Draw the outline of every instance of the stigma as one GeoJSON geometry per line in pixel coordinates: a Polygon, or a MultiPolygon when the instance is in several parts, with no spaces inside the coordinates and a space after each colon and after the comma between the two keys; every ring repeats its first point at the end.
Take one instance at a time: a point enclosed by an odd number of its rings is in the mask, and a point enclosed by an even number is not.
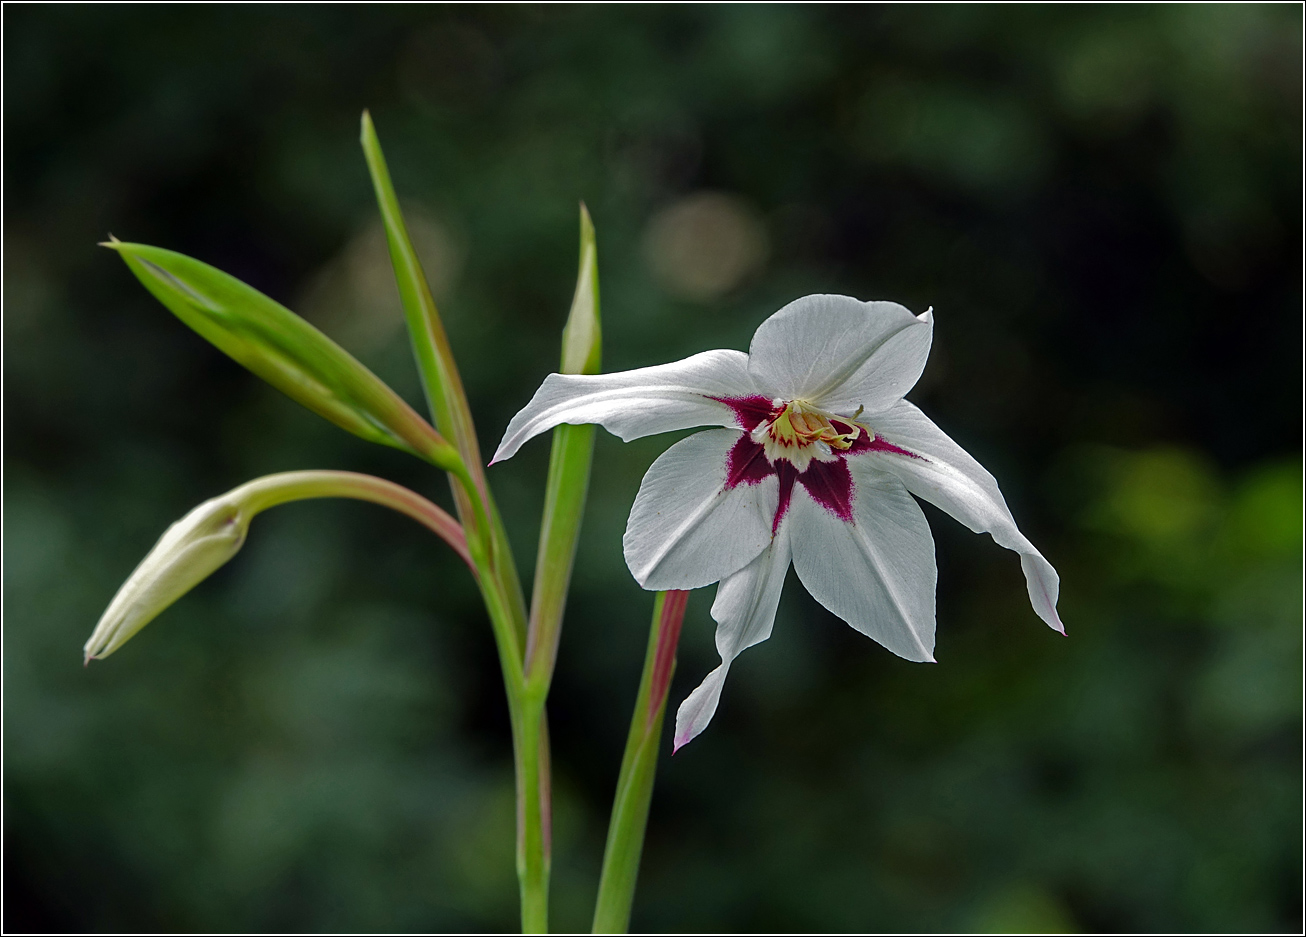
{"type": "Polygon", "coordinates": [[[782,459],[789,460],[800,473],[806,470],[813,460],[825,462],[835,461],[865,433],[871,435],[866,428],[818,409],[806,401],[796,399],[791,401],[774,401],[772,413],[754,428],[750,435],[752,441],[762,446],[766,457],[772,463],[782,459]]]}

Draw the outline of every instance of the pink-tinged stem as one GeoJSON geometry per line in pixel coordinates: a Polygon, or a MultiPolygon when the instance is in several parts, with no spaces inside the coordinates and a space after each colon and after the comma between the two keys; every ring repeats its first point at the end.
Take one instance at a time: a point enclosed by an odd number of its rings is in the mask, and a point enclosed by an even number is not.
{"type": "Polygon", "coordinates": [[[654,719],[659,719],[664,711],[666,699],[675,665],[675,657],[689,591],[674,590],[664,593],[656,626],[657,631],[652,673],[650,681],[650,694],[646,711],[646,728],[652,731],[654,719]]]}
{"type": "Polygon", "coordinates": [[[438,506],[407,488],[377,477],[353,472],[329,470],[310,470],[280,473],[259,478],[233,490],[226,497],[247,501],[252,513],[286,502],[316,498],[350,498],[372,502],[402,513],[425,526],[445,541],[476,574],[463,529],[459,522],[438,506]]]}
{"type": "Polygon", "coordinates": [[[670,683],[688,595],[687,591],[668,591],[657,594],[644,666],[614,800],[593,926],[594,933],[625,933],[628,927],[646,828],[658,755],[658,747],[670,683]]]}

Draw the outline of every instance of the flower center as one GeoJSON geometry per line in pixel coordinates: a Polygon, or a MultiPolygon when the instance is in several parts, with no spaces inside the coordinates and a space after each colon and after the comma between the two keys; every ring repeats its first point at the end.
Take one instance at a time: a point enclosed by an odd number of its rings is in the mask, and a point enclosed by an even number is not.
{"type": "Polygon", "coordinates": [[[776,409],[750,433],[752,441],[762,446],[768,460],[773,463],[782,458],[791,461],[799,472],[805,471],[812,460],[832,461],[837,458],[836,453],[848,450],[867,430],[858,425],[825,412],[802,400],[793,400],[786,402],[776,401],[776,409]]]}

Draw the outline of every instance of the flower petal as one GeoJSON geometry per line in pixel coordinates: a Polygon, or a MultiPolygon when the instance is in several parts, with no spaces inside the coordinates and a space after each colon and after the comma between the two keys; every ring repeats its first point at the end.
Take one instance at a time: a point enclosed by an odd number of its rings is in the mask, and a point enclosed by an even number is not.
{"type": "Polygon", "coordinates": [[[871,428],[892,444],[924,458],[913,458],[891,452],[868,452],[850,459],[852,466],[863,462],[896,474],[913,494],[935,505],[977,533],[989,532],[996,543],[1020,554],[1032,606],[1042,620],[1064,635],[1064,629],[1056,609],[1060,580],[1054,568],[1019,530],[992,475],[910,402],[904,401],[870,421],[871,428]]]}
{"type": "Polygon", "coordinates": [[[850,413],[862,405],[869,414],[888,408],[912,388],[922,373],[932,340],[932,314],[928,312],[918,317],[899,304],[888,302],[863,302],[847,296],[820,294],[794,300],[767,319],[754,333],[747,367],[759,393],[786,400],[798,398],[812,402],[831,412],[850,413]]]}
{"type": "Polygon", "coordinates": [[[902,657],[915,661],[933,661],[936,573],[933,538],[921,509],[896,477],[876,470],[862,459],[848,460],[855,484],[852,523],[848,523],[812,499],[805,489],[794,497],[789,528],[794,565],[803,584],[817,601],[855,628],[902,657]]]}
{"type": "Polygon", "coordinates": [[[709,398],[746,396],[753,393],[747,367],[747,356],[740,351],[719,349],[700,353],[670,364],[600,375],[548,375],[529,403],[513,417],[491,463],[508,459],[529,439],[560,424],[597,423],[625,441],[657,433],[703,425],[735,426],[736,416],[731,406],[709,398]]]}
{"type": "Polygon", "coordinates": [[[697,433],[673,445],[654,462],[643,479],[628,520],[622,545],[629,570],[642,587],[650,590],[693,589],[715,582],[743,568],[772,541],[771,527],[778,500],[778,484],[773,475],[755,483],[726,488],[728,453],[740,437],[739,431],[719,429],[697,433]]]}
{"type": "Polygon", "coordinates": [[[767,639],[771,633],[785,577],[790,564],[790,549],[787,529],[782,529],[769,546],[749,564],[720,582],[711,611],[712,617],[718,622],[716,645],[722,661],[686,699],[677,710],[673,752],[701,733],[711,720],[718,706],[721,691],[731,663],[743,650],[767,639]]]}

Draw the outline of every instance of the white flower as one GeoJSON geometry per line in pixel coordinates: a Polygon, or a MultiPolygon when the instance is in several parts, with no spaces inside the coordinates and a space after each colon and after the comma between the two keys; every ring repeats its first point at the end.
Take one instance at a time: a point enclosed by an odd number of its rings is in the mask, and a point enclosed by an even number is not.
{"type": "Polygon", "coordinates": [[[760,324],[748,352],[711,350],[666,365],[592,376],[551,374],[509,425],[493,461],[510,458],[526,440],[561,423],[598,423],[624,440],[700,425],[718,426],[679,441],[654,462],[643,479],[623,536],[626,562],[639,584],[649,590],[692,589],[719,582],[712,611],[721,663],[680,706],[674,742],[677,749],[701,732],[713,717],[730,664],[742,650],[769,637],[789,564],[815,599],[855,628],[909,661],[933,661],[936,571],[932,533],[913,495],[933,503],[976,532],[988,532],[998,544],[1019,553],[1034,611],[1053,629],[1065,633],[1056,610],[1059,582],[1056,571],[1019,531],[992,475],[903,397],[921,376],[932,340],[931,311],[917,317],[895,302],[863,302],[839,295],[813,295],[794,301],[760,324]]]}

